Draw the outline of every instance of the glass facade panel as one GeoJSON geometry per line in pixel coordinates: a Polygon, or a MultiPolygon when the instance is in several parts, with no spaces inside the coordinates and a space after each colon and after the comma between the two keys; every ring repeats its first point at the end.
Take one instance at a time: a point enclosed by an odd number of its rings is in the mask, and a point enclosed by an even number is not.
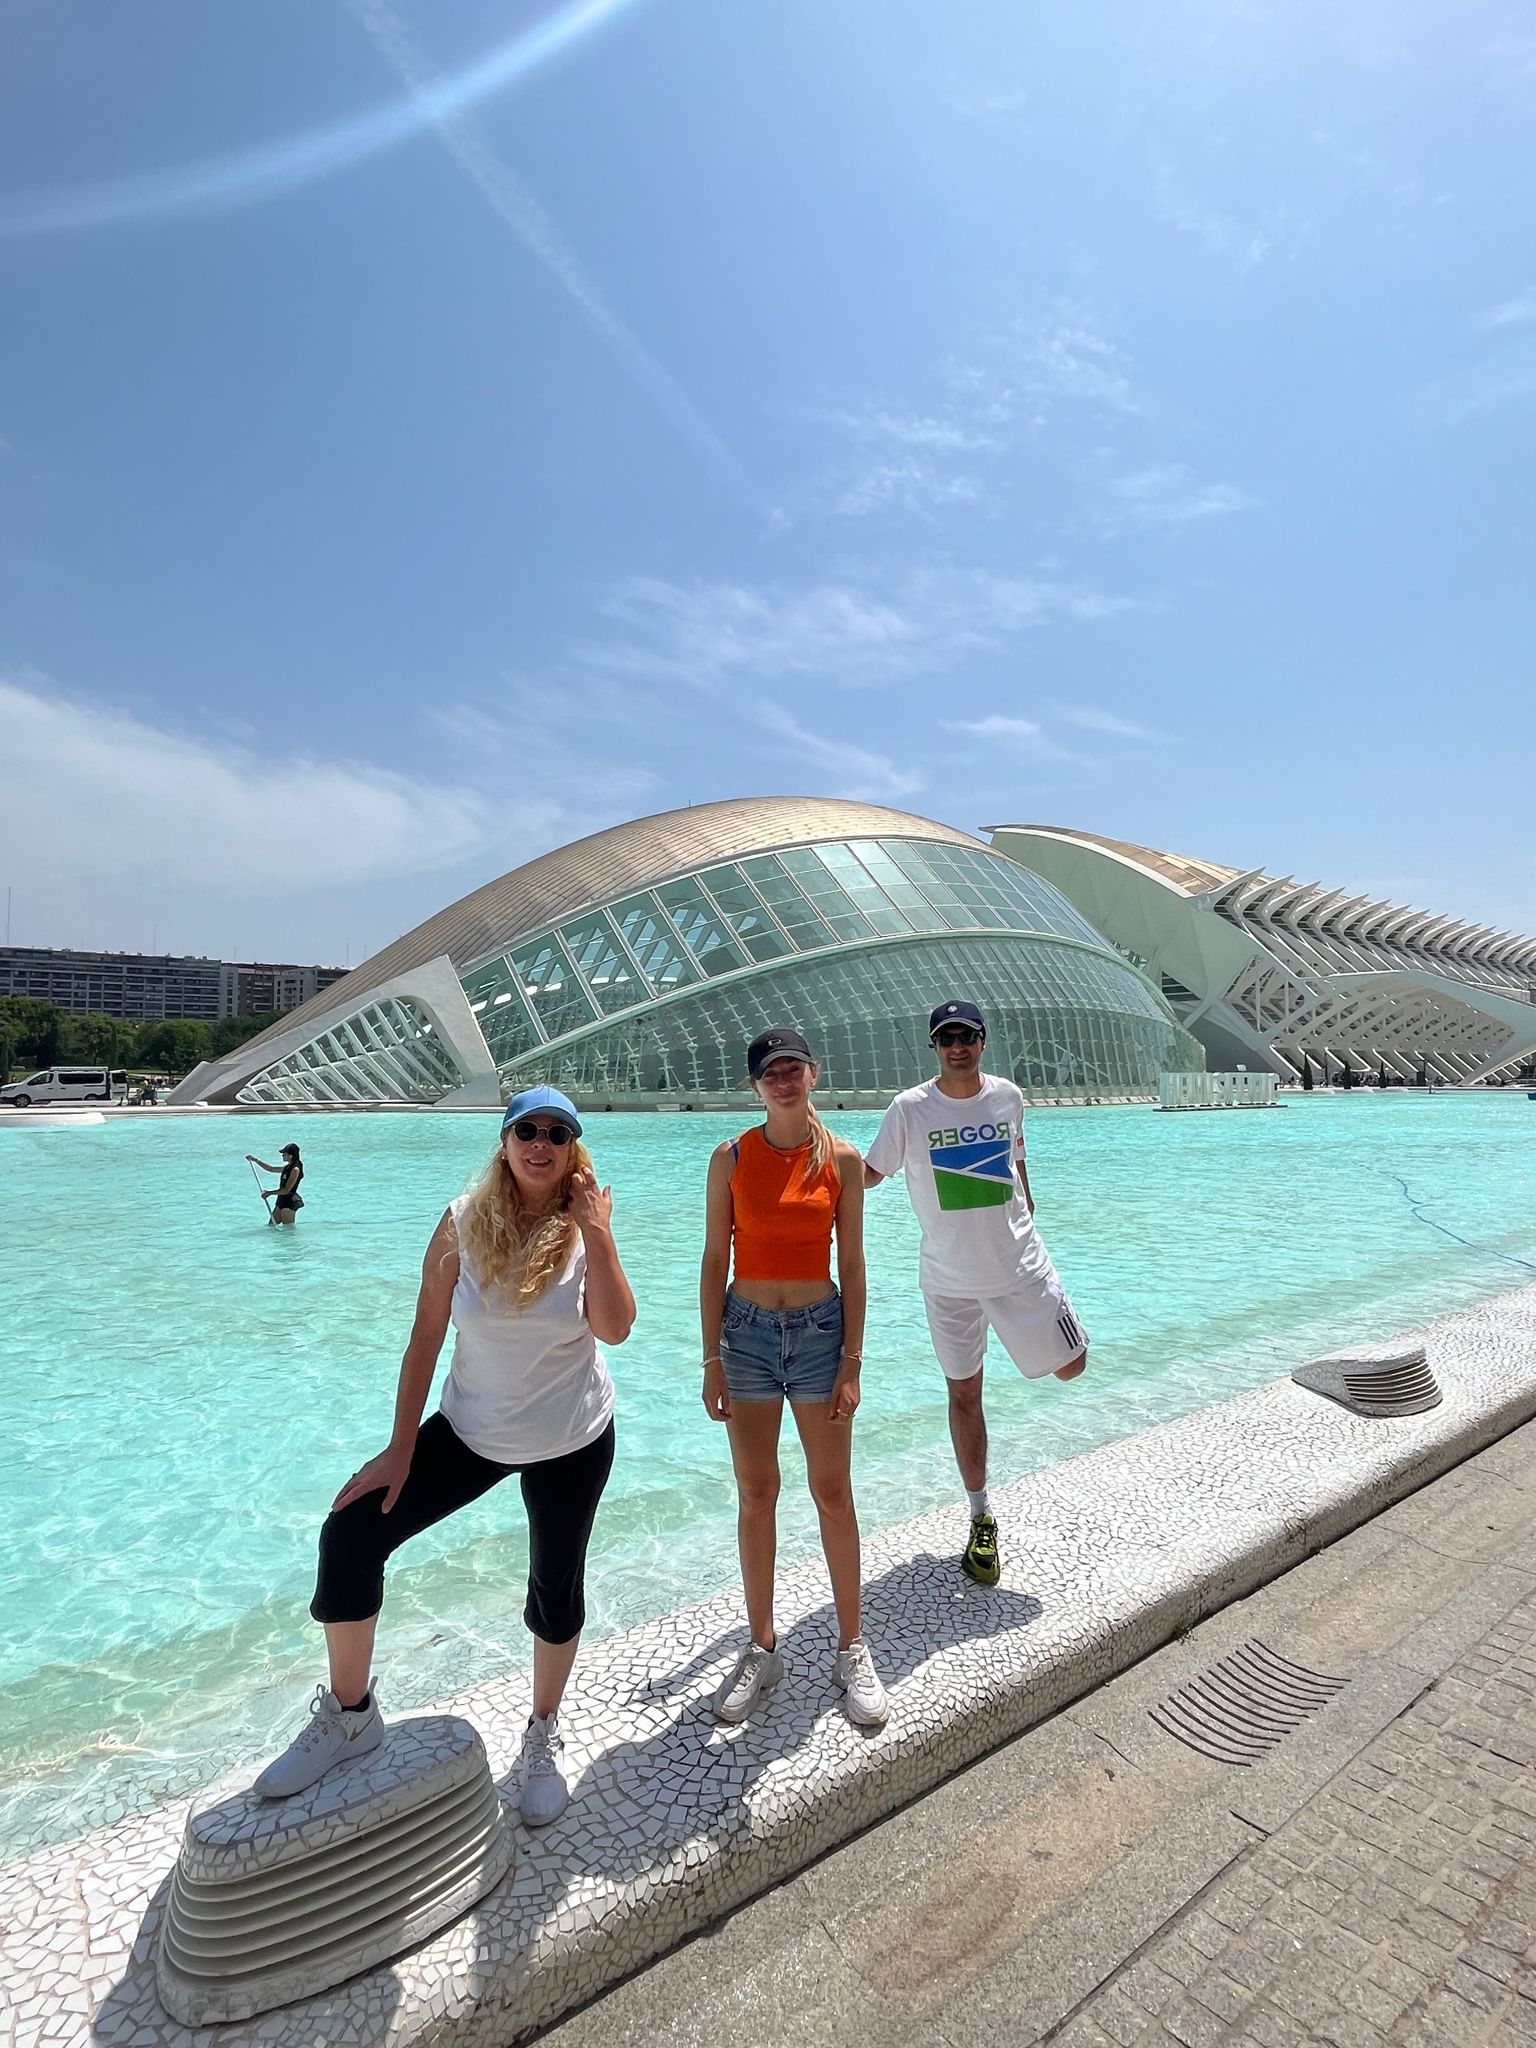
{"type": "Polygon", "coordinates": [[[898,908],[874,879],[853,848],[840,845],[825,845],[815,849],[817,857],[858,912],[878,934],[889,936],[901,936],[923,928],[921,918],[914,920],[898,908]]]}
{"type": "Polygon", "coordinates": [[[787,873],[810,904],[812,909],[839,940],[852,942],[868,939],[872,934],[872,925],[859,911],[849,893],[823,859],[819,848],[790,849],[779,856],[787,873]]]}
{"type": "Polygon", "coordinates": [[[942,849],[933,845],[916,846],[909,842],[890,842],[889,848],[892,858],[938,915],[938,922],[947,929],[972,929],[980,922],[962,901],[939,857],[942,849]]]}
{"type": "Polygon", "coordinates": [[[513,959],[514,972],[528,1002],[548,1038],[555,1038],[594,1020],[599,1012],[577,977],[554,934],[535,939],[519,949],[513,959]]]}
{"type": "Polygon", "coordinates": [[[655,898],[648,893],[626,899],[613,907],[612,915],[617,927],[656,994],[664,994],[699,980],[698,968],[682,946],[665,912],[655,898]]]}
{"type": "Polygon", "coordinates": [[[754,961],[780,957],[794,949],[763,901],[734,863],[706,870],[700,879],[724,916],[737,941],[754,961]]]}
{"type": "Polygon", "coordinates": [[[750,857],[739,864],[790,938],[797,951],[805,952],[836,944],[836,935],[812,907],[809,899],[787,872],[775,855],[750,857]]]}
{"type": "Polygon", "coordinates": [[[1013,1077],[1029,1096],[1155,1095],[1159,1071],[1199,1070],[1204,1056],[1141,979],[1117,963],[1041,936],[979,932],[968,936],[931,937],[777,963],[731,982],[698,988],[673,1005],[636,1012],[540,1056],[541,1064],[503,1076],[509,1084],[542,1077],[579,1094],[634,1093],[708,1097],[742,1092],[745,1045],[773,1017],[792,1016],[821,1057],[823,1100],[846,1094],[887,1096],[932,1074],[932,1057],[926,1042],[927,1013],[938,993],[958,986],[978,992],[989,1020],[988,1068],[1013,1077]]]}
{"type": "Polygon", "coordinates": [[[518,1057],[541,1042],[540,1034],[525,1001],[508,959],[500,958],[484,964],[464,980],[464,991],[493,1058],[500,1064],[518,1057]]]}
{"type": "Polygon", "coordinates": [[[879,888],[886,899],[908,915],[908,921],[913,929],[924,930],[929,922],[927,900],[896,863],[887,849],[878,842],[855,842],[851,850],[857,855],[858,862],[879,888]]]}
{"type": "Polygon", "coordinates": [[[629,1009],[652,994],[607,916],[600,912],[561,928],[561,936],[591,998],[605,1015],[629,1009]]]}
{"type": "Polygon", "coordinates": [[[747,956],[738,945],[728,923],[691,877],[664,884],[655,892],[677,933],[708,977],[728,972],[747,965],[747,956]]]}

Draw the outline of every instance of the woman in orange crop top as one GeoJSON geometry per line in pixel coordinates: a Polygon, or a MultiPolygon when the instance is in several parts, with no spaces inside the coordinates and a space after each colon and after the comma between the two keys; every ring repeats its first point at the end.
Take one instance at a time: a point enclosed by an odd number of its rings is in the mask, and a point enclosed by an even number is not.
{"type": "Polygon", "coordinates": [[[840,1629],[833,1676],[857,1725],[880,1727],[888,1715],[886,1696],[861,1635],[860,1539],[850,1483],[851,1423],[858,1405],[866,1291],[863,1245],[863,1164],[855,1147],[827,1132],[810,1101],[819,1070],[804,1037],[790,1028],[761,1033],[748,1049],[749,1083],[765,1104],[766,1121],[715,1148],[708,1174],[706,1235],[700,1289],[705,1411],[728,1428],[738,1494],[738,1540],[750,1633],[750,1642],[714,1699],[720,1719],[739,1723],[783,1674],[773,1615],[779,1437],[784,1400],[789,1400],[803,1449],[840,1629]],[[838,1285],[830,1271],[835,1236],[838,1285]]]}

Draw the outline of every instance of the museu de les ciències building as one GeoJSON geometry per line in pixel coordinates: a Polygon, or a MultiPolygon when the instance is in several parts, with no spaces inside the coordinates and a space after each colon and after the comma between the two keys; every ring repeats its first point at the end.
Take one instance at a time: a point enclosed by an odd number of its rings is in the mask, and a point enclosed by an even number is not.
{"type": "Polygon", "coordinates": [[[1159,1071],[1199,1069],[1204,1059],[1150,976],[1127,961],[1056,887],[966,833],[885,807],[809,797],[714,801],[610,828],[538,857],[446,907],[232,1054],[198,1068],[173,1093],[174,1102],[334,1105],[385,1102],[488,1104],[530,1081],[552,1081],[586,1107],[617,1107],[741,1094],[748,1041],[774,1022],[797,1025],[821,1055],[823,1098],[881,1100],[933,1073],[926,1023],[933,1003],[959,993],[981,1004],[990,1024],[988,1066],[1036,1097],[1155,1096],[1159,1071]]]}
{"type": "Polygon", "coordinates": [[[1319,1078],[1331,1079],[1345,1067],[1413,1082],[1424,1075],[1462,1084],[1515,1073],[1536,1051],[1536,939],[1469,925],[1454,918],[1250,869],[1218,865],[1072,829],[1018,825],[990,827],[992,847],[1060,890],[1089,922],[1156,980],[1182,1024],[1202,1042],[1212,1069],[1268,1068],[1288,1080],[1300,1075],[1304,1057],[1319,1078]]]}

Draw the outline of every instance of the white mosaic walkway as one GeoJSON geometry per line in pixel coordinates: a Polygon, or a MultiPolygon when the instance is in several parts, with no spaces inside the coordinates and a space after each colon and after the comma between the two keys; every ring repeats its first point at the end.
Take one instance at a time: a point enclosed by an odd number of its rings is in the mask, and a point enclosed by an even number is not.
{"type": "MultiPolygon", "coordinates": [[[[959,1573],[963,1509],[930,1515],[867,1542],[867,1633],[894,1703],[886,1730],[862,1735],[843,1718],[831,1680],[835,1632],[820,1569],[785,1575],[779,1612],[788,1675],[754,1726],[725,1732],[706,1704],[744,1639],[736,1597],[722,1597],[597,1645],[581,1660],[564,1719],[575,1797],[563,1819],[534,1839],[518,1824],[514,1869],[468,1917],[424,1947],[331,1993],[252,2020],[192,2031],[167,2018],[154,1993],[153,1945],[187,1800],[0,1869],[0,2048],[92,2043],[95,2048],[306,2048],[423,2041],[435,2048],[505,2048],[1085,1691],[1536,1412],[1536,1288],[1523,1288],[1422,1330],[1446,1400],[1430,1413],[1399,1421],[1366,1420],[1283,1380],[996,1490],[1005,1561],[1002,1584],[981,1590],[959,1573]]],[[[511,1773],[528,1705],[525,1679],[507,1679],[443,1702],[482,1731],[492,1770],[515,1807],[511,1773]]],[[[201,1808],[232,1789],[228,1777],[194,1802],[201,1808]]]]}

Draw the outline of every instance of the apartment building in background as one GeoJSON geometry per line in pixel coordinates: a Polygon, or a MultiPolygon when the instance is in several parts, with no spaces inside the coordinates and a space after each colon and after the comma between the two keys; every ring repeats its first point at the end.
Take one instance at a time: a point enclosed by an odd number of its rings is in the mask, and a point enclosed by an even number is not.
{"type": "Polygon", "coordinates": [[[98,1014],[130,1020],[197,1019],[208,1021],[294,1010],[344,976],[345,968],[265,962],[224,962],[207,957],[83,951],[53,948],[0,947],[0,996],[31,997],[73,1014],[98,1014]]]}

